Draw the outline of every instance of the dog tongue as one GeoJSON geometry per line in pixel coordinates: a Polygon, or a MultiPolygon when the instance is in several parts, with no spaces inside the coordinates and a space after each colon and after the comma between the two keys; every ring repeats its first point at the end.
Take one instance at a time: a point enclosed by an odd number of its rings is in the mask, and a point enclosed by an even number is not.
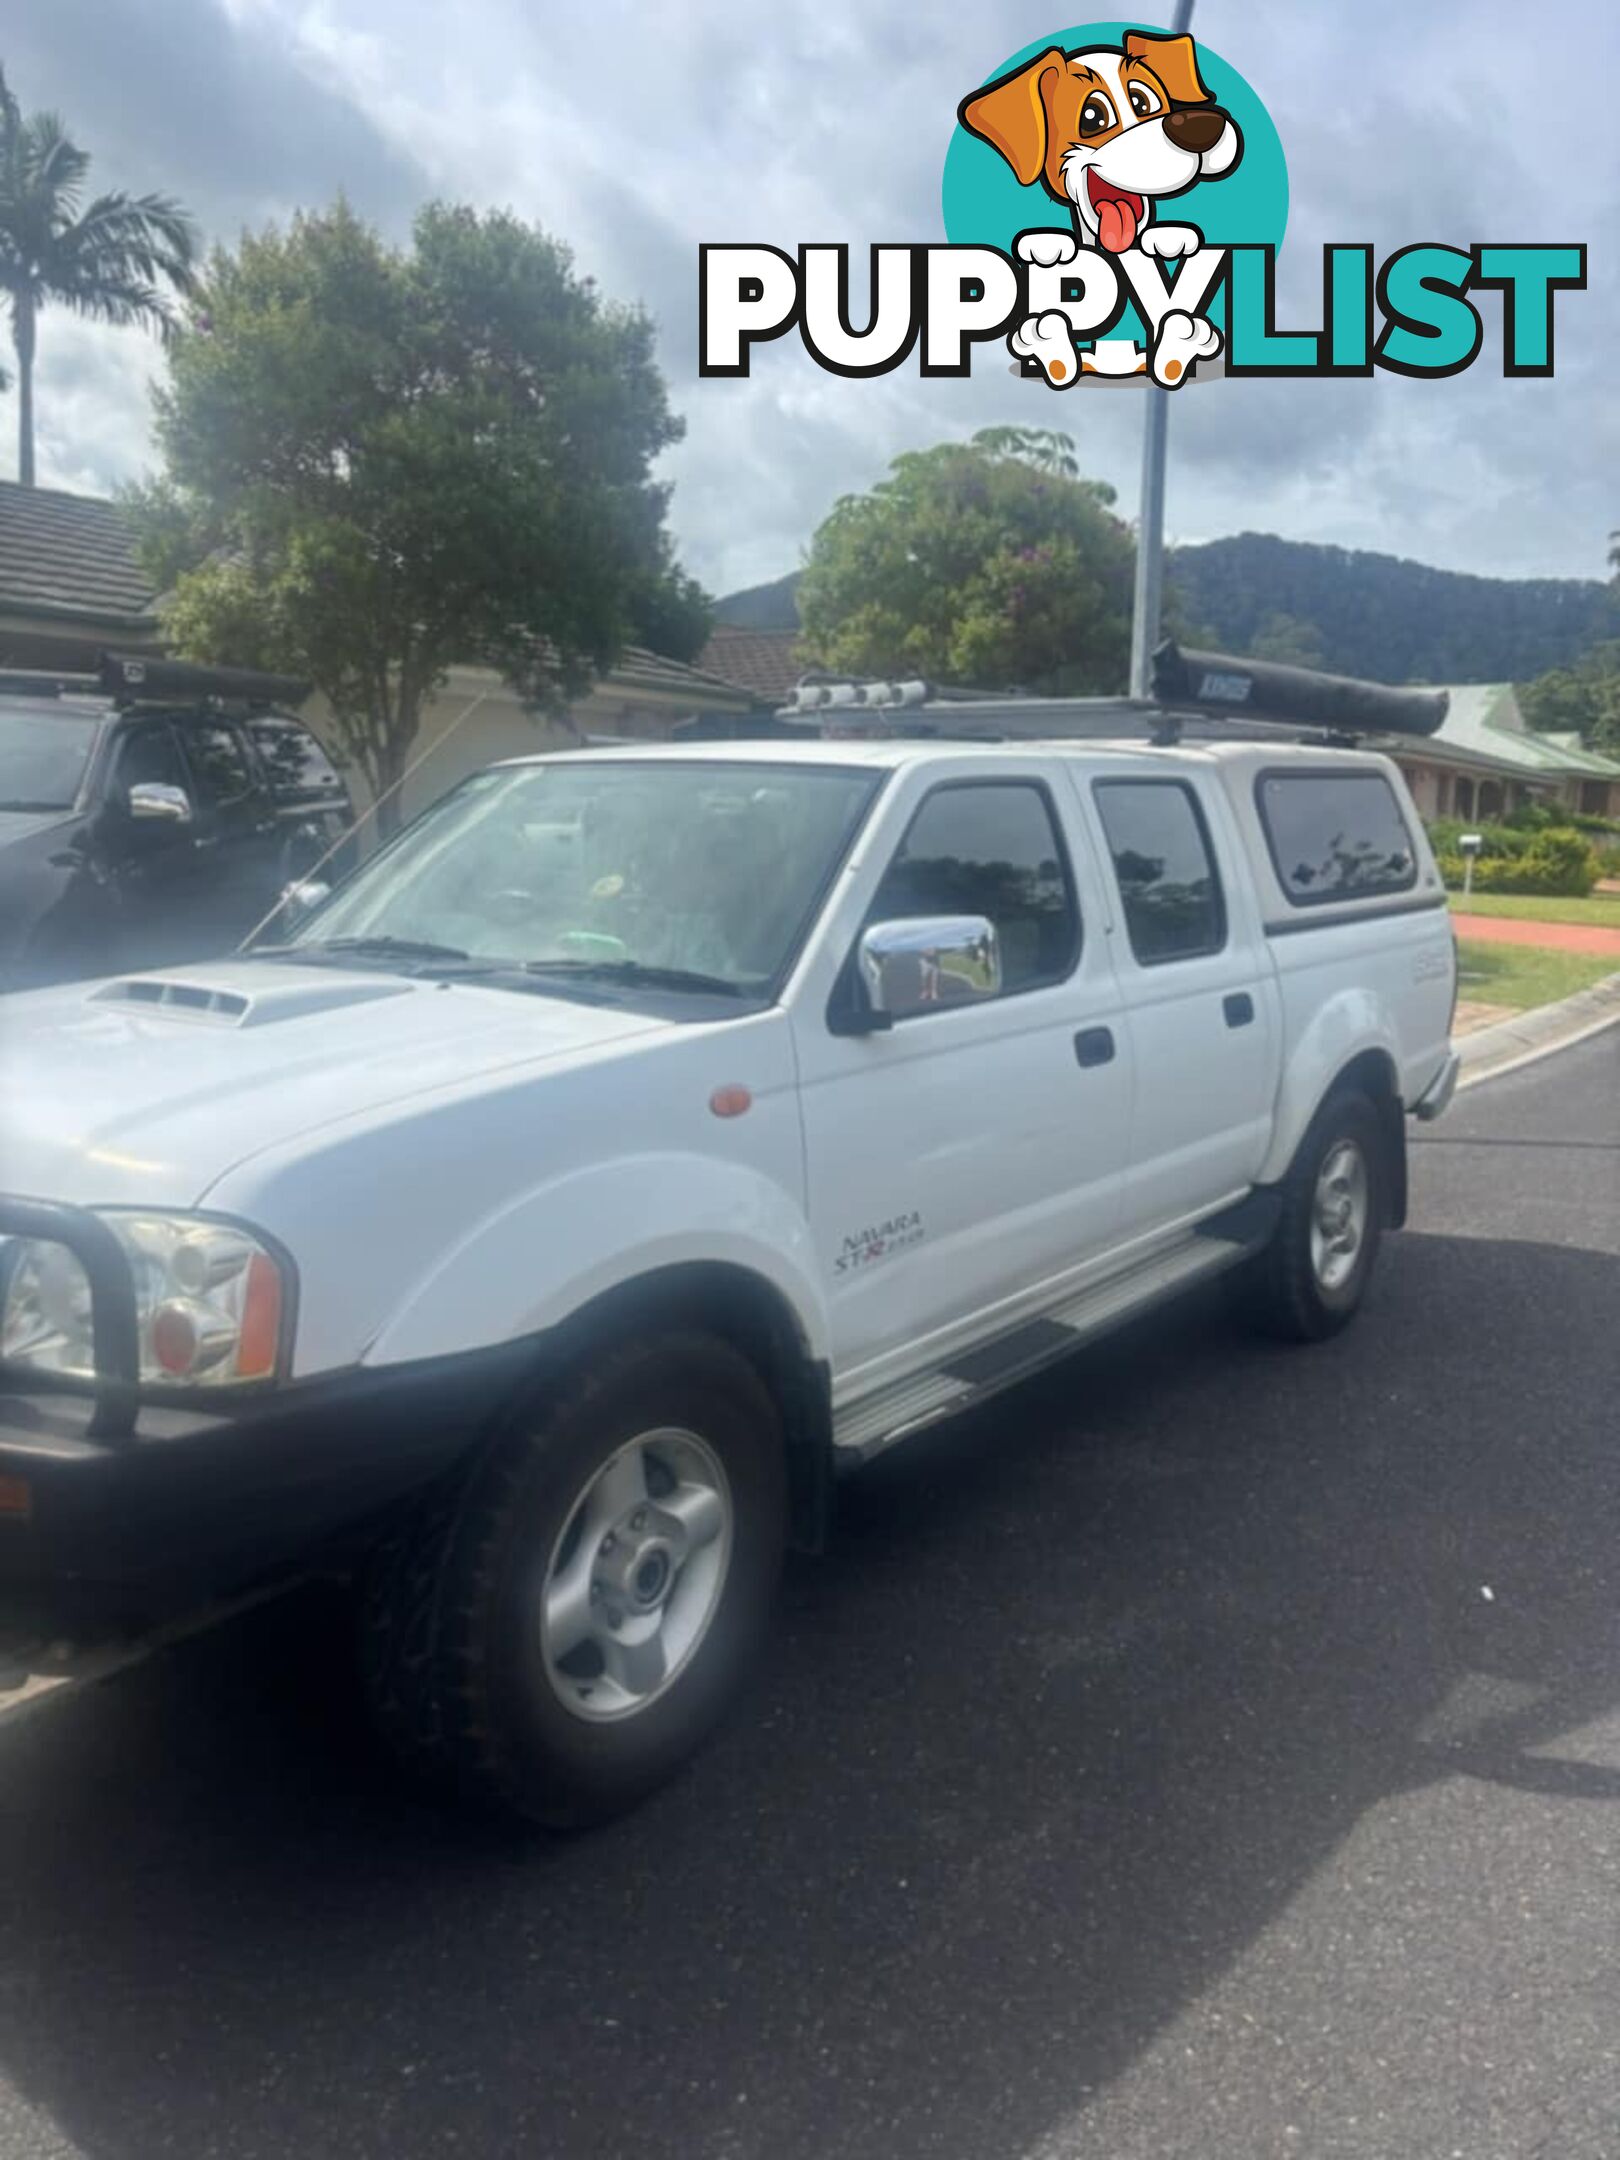
{"type": "Polygon", "coordinates": [[[1118,253],[1130,248],[1136,234],[1137,219],[1133,204],[1119,197],[1105,197],[1097,206],[1100,242],[1107,251],[1118,253]]]}

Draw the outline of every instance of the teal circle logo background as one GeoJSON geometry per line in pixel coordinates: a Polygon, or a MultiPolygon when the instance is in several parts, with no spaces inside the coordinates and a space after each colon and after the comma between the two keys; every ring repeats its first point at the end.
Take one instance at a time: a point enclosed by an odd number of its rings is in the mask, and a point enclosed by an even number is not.
{"type": "MultiPolygon", "coordinates": [[[[1198,227],[1209,245],[1281,244],[1287,220],[1288,186],[1286,162],[1278,133],[1262,101],[1236,69],[1201,39],[1194,39],[1199,70],[1216,103],[1236,121],[1244,142],[1238,166],[1224,176],[1199,182],[1182,194],[1163,199],[1162,221],[1187,221],[1198,227]]],[[[998,151],[956,123],[946,155],[941,196],[945,231],[951,244],[990,245],[1010,254],[1019,231],[1072,222],[1039,184],[1024,188],[998,151]]],[[[1080,25],[1031,42],[988,71],[981,81],[994,82],[1055,46],[1067,53],[1121,45],[1128,32],[1168,35],[1135,18],[1080,25]]],[[[1134,313],[1130,310],[1115,334],[1133,334],[1134,313]]],[[[1210,313],[1216,321],[1224,318],[1224,290],[1210,313]]],[[[960,95],[965,97],[980,85],[964,80],[960,95]]]]}

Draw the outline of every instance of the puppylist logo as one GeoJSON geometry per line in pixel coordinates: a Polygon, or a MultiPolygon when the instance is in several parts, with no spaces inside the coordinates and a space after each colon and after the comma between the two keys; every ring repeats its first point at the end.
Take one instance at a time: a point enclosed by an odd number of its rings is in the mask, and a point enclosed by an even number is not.
{"type": "Polygon", "coordinates": [[[1281,140],[1262,102],[1236,69],[1204,43],[1122,22],[1079,26],[1024,48],[961,98],[944,168],[945,245],[871,243],[865,326],[852,323],[848,245],[801,244],[795,256],[767,243],[705,245],[699,249],[700,373],[746,377],[753,347],[797,330],[814,361],[831,372],[862,378],[896,369],[914,352],[923,376],[969,374],[974,346],[1004,341],[1013,371],[1062,392],[1087,383],[1153,382],[1169,390],[1210,376],[1343,377],[1384,369],[1420,378],[1454,375],[1475,362],[1487,340],[1477,296],[1501,293],[1501,367],[1511,377],[1553,374],[1555,294],[1586,285],[1585,245],[1415,241],[1376,263],[1372,246],[1353,241],[1324,248],[1320,327],[1278,328],[1274,270],[1287,216],[1288,182],[1281,140]]]}

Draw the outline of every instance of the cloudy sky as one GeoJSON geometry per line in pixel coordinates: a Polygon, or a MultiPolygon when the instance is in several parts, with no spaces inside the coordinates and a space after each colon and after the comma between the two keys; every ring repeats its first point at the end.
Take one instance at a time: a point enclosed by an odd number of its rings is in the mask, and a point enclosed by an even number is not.
{"type": "MultiPolygon", "coordinates": [[[[95,158],[99,183],[178,193],[214,239],[329,198],[339,189],[390,234],[403,236],[415,205],[434,194],[515,208],[567,239],[606,290],[650,308],[688,437],[669,459],[675,530],[686,564],[719,593],[790,570],[837,495],[870,485],[895,453],[1009,418],[1064,425],[1078,436],[1083,464],[1134,503],[1141,406],[1122,392],[1064,397],[1008,376],[998,348],[983,348],[968,382],[920,381],[911,365],[864,383],[823,374],[793,338],[758,352],[749,382],[696,378],[696,252],[699,241],[938,240],[940,165],[958,97],[1025,43],[1067,26],[1039,0],[991,0],[967,14],[876,0],[486,0],[9,0],[0,57],[24,104],[59,107],[95,158]]],[[[1322,243],[1587,241],[1591,289],[1559,297],[1558,374],[1550,382],[1502,379],[1498,303],[1486,295],[1487,348],[1468,374],[1438,382],[1220,383],[1175,399],[1167,521],[1172,537],[1192,541],[1250,528],[1389,551],[1485,573],[1601,575],[1608,529],[1620,524],[1620,313],[1613,254],[1620,237],[1620,132],[1614,124],[1620,21],[1604,0],[1566,0],[1537,39],[1507,0],[1198,0],[1193,28],[1243,71],[1273,113],[1289,158],[1293,209],[1280,269],[1280,326],[1315,326],[1322,243]]],[[[42,481],[100,491],[148,466],[147,383],[156,359],[142,338],[88,327],[58,313],[43,322],[38,384],[42,481]]],[[[0,401],[1,471],[15,472],[9,400],[0,401]]]]}

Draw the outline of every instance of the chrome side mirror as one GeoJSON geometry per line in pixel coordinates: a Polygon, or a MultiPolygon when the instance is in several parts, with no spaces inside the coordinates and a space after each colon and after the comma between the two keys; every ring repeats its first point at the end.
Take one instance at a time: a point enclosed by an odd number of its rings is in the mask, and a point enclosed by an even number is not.
{"type": "Polygon", "coordinates": [[[314,912],[330,895],[332,888],[327,882],[315,878],[290,882],[280,892],[276,914],[281,918],[284,930],[295,927],[314,912]]]}
{"type": "Polygon", "coordinates": [[[129,814],[135,820],[185,825],[191,823],[193,814],[190,798],[184,788],[162,782],[139,782],[129,786],[127,799],[129,814]]]}
{"type": "Polygon", "coordinates": [[[879,1027],[905,1016],[953,1004],[981,1002],[997,995],[1001,988],[1001,960],[998,933],[990,920],[978,914],[905,918],[872,924],[863,932],[857,950],[857,966],[869,1011],[879,1027]]]}

